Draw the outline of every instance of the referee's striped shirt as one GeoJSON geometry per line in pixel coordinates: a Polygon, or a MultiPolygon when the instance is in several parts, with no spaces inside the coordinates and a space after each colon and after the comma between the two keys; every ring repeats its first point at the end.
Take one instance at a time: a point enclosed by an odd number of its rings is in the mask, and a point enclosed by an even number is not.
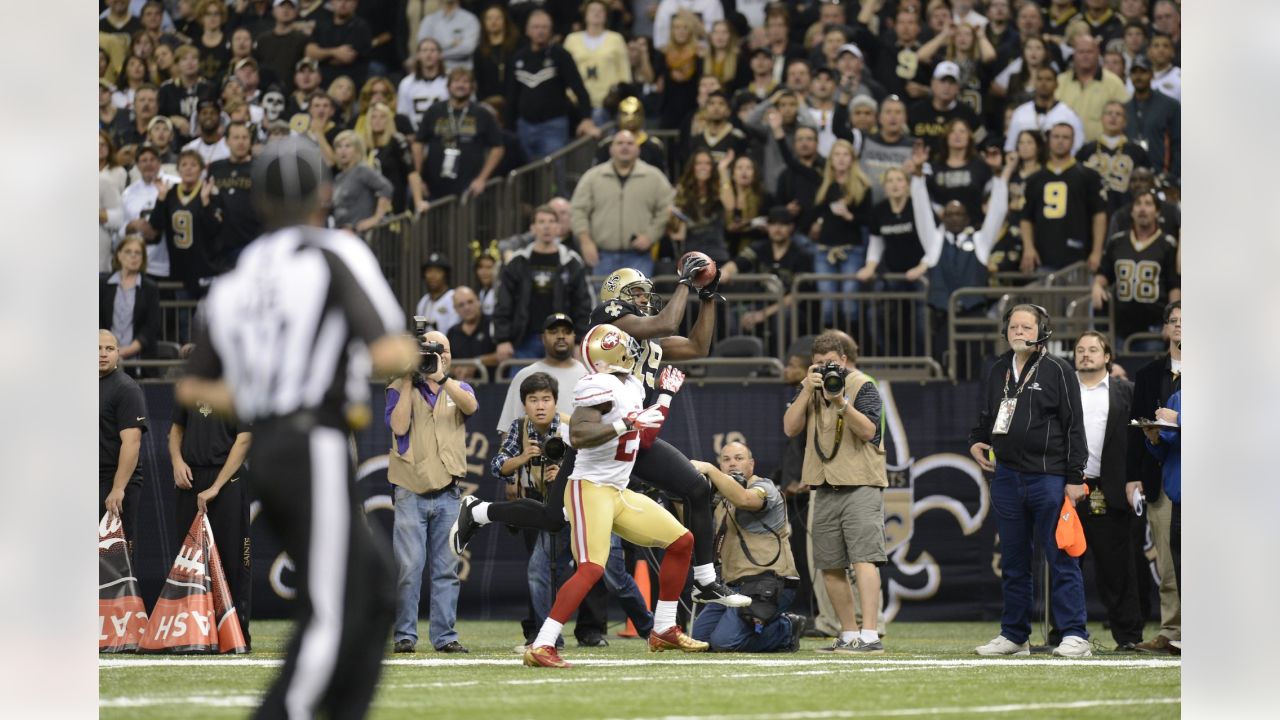
{"type": "Polygon", "coordinates": [[[327,418],[341,418],[349,406],[368,403],[370,362],[367,345],[385,335],[405,332],[404,314],[367,245],[349,232],[307,227],[290,227],[262,236],[243,252],[235,269],[216,280],[204,304],[205,327],[186,371],[199,378],[225,378],[233,392],[237,414],[242,421],[264,420],[312,410],[327,418]]]}

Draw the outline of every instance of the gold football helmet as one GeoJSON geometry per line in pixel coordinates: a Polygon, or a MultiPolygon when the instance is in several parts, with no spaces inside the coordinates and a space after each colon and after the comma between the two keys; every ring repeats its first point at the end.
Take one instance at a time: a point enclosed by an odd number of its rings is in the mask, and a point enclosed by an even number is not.
{"type": "Polygon", "coordinates": [[[592,373],[633,373],[634,369],[642,351],[638,341],[624,331],[611,324],[602,324],[591,327],[586,334],[581,345],[582,359],[592,373]]]}
{"type": "Polygon", "coordinates": [[[653,283],[642,273],[631,268],[621,268],[607,276],[601,287],[600,299],[602,303],[617,299],[632,303],[646,316],[657,314],[661,306],[661,299],[653,290],[653,283]]]}

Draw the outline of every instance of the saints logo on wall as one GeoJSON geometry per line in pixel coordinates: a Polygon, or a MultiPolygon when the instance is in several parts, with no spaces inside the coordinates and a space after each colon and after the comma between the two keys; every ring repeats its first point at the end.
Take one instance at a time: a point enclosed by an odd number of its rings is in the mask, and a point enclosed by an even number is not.
{"type": "Polygon", "coordinates": [[[888,485],[884,494],[886,549],[890,566],[882,569],[888,598],[884,610],[885,619],[892,620],[901,608],[903,601],[919,601],[934,598],[944,580],[939,562],[928,549],[913,548],[912,543],[917,522],[928,513],[931,529],[948,514],[954,520],[963,536],[972,536],[980,530],[989,512],[990,502],[988,485],[976,463],[967,456],[955,453],[939,453],[918,459],[911,455],[908,438],[895,402],[891,382],[880,383],[885,411],[885,444],[888,485]]]}

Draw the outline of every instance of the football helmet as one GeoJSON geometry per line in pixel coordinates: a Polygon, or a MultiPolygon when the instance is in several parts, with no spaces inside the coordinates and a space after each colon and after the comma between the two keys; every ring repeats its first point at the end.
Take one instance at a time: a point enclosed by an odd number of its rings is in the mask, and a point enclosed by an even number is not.
{"type": "Polygon", "coordinates": [[[621,268],[608,275],[602,284],[600,295],[601,303],[616,299],[634,304],[646,317],[657,314],[661,307],[661,300],[653,290],[653,282],[642,273],[632,268],[621,268]]]}
{"type": "Polygon", "coordinates": [[[642,350],[638,341],[624,331],[611,324],[602,324],[591,327],[581,343],[582,360],[591,373],[633,373],[642,350]]]}

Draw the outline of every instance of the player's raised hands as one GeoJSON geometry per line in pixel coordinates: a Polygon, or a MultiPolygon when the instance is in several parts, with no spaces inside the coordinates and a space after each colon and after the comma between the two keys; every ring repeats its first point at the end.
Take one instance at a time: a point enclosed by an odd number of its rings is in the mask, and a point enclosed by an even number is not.
{"type": "Polygon", "coordinates": [[[662,391],[673,394],[677,393],[682,387],[685,377],[685,373],[678,369],[672,366],[666,366],[661,373],[658,379],[659,385],[662,391]]]}

